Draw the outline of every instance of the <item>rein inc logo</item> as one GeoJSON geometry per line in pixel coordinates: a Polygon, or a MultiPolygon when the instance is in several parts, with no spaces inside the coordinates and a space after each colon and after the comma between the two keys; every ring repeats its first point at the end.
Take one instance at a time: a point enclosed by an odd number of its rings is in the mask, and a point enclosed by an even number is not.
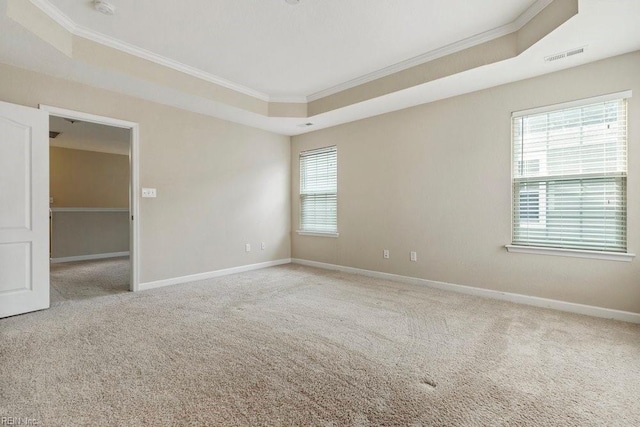
{"type": "Polygon", "coordinates": [[[39,419],[34,418],[24,417],[4,416],[0,416],[0,426],[35,426],[40,425],[39,419]]]}

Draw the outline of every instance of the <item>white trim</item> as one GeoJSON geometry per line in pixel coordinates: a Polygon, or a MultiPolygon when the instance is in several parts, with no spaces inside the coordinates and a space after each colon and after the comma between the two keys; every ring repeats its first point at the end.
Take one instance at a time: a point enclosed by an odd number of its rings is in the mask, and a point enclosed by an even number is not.
{"type": "Polygon", "coordinates": [[[267,102],[270,100],[268,95],[264,93],[219,77],[215,75],[141,48],[124,42],[111,37],[86,28],[78,26],[73,34],[111,48],[124,52],[186,74],[191,76],[226,88],[258,99],[267,102]]]}
{"type": "Polygon", "coordinates": [[[297,230],[296,233],[300,235],[309,236],[327,237],[331,237],[335,238],[339,237],[339,233],[337,232],[325,232],[313,231],[297,230]]]}
{"type": "Polygon", "coordinates": [[[52,263],[61,263],[79,261],[92,260],[112,258],[129,256],[131,252],[127,251],[122,252],[106,253],[89,255],[75,256],[56,258],[51,258],[50,261],[52,263]]]}
{"type": "Polygon", "coordinates": [[[519,30],[545,8],[555,0],[537,0],[533,5],[522,14],[514,21],[508,24],[467,38],[417,56],[348,81],[328,88],[312,94],[306,97],[309,103],[317,100],[352,88],[408,69],[469,48],[491,41],[519,30]]]}
{"type": "Polygon", "coordinates": [[[39,9],[72,34],[181,72],[186,74],[256,98],[268,102],[293,103],[308,103],[413,67],[507,35],[519,30],[554,0],[538,0],[514,21],[502,26],[425,53],[420,55],[323,90],[307,96],[271,96],[267,94],[233,82],[196,68],[119,40],[79,25],[74,22],[48,0],[29,0],[39,9]]]}
{"type": "Polygon", "coordinates": [[[129,208],[96,208],[74,207],[52,207],[49,209],[53,212],[129,212],[129,208]]]}
{"type": "Polygon", "coordinates": [[[508,252],[513,253],[523,253],[545,255],[552,255],[568,257],[584,258],[629,262],[633,260],[636,255],[632,253],[621,253],[600,251],[580,250],[576,249],[554,248],[538,247],[514,245],[504,245],[508,252]]]}
{"type": "Polygon", "coordinates": [[[72,110],[41,104],[40,103],[39,108],[48,112],[49,114],[57,117],[73,119],[94,123],[115,127],[129,129],[138,124],[136,123],[114,118],[110,118],[72,110]]]}
{"type": "Polygon", "coordinates": [[[140,137],[138,124],[134,124],[130,129],[130,172],[131,176],[130,199],[131,218],[130,235],[131,265],[131,281],[130,290],[135,292],[139,290],[140,258],[140,226],[141,222],[140,218],[139,201],[140,200],[139,171],[140,158],[139,151],[139,145],[140,137]]]}
{"type": "Polygon", "coordinates": [[[319,262],[293,258],[292,263],[313,267],[340,271],[353,274],[358,274],[375,278],[389,280],[415,285],[422,285],[440,290],[457,292],[470,295],[511,302],[579,314],[634,323],[640,324],[640,313],[636,313],[599,307],[543,298],[474,287],[399,275],[330,264],[319,262]]]}
{"type": "Polygon", "coordinates": [[[139,267],[140,259],[139,252],[140,230],[140,222],[139,201],[140,197],[139,180],[139,147],[140,139],[138,123],[66,109],[40,104],[39,108],[54,116],[79,120],[93,123],[129,129],[130,131],[130,214],[132,219],[130,223],[130,254],[131,271],[130,290],[135,292],[139,290],[139,267]]]}
{"type": "Polygon", "coordinates": [[[79,25],[74,22],[56,7],[47,0],[31,0],[32,3],[52,19],[72,34],[92,41],[100,44],[135,56],[195,77],[218,85],[268,102],[270,100],[267,94],[227,80],[196,68],[119,40],[79,25]]]}
{"type": "Polygon", "coordinates": [[[30,0],[32,4],[33,4],[57,23],[61,25],[65,29],[73,34],[77,26],[70,18],[65,15],[55,6],[46,0],[30,0]]]}
{"type": "Polygon", "coordinates": [[[615,100],[626,99],[632,97],[632,90],[627,90],[619,92],[587,98],[567,102],[551,105],[533,108],[525,110],[513,112],[512,114],[512,118],[516,118],[528,115],[538,114],[552,111],[561,110],[592,104],[615,100]]]}
{"type": "Polygon", "coordinates": [[[309,101],[308,100],[306,96],[269,96],[268,102],[279,103],[286,103],[301,104],[305,104],[309,101]]]}
{"type": "Polygon", "coordinates": [[[291,263],[291,258],[287,258],[283,259],[247,265],[212,271],[190,275],[155,281],[152,282],[140,283],[139,290],[146,290],[179,284],[209,279],[222,276],[261,269],[291,263]]]}
{"type": "Polygon", "coordinates": [[[541,12],[555,0],[539,0],[535,3],[519,16],[511,25],[515,27],[514,31],[518,31],[528,23],[536,16],[541,12]]]}

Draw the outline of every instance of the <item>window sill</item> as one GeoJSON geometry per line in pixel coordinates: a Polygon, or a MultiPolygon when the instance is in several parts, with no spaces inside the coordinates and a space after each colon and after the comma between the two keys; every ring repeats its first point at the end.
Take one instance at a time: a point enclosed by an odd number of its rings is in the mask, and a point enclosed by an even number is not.
{"type": "Polygon", "coordinates": [[[326,237],[330,237],[337,238],[340,234],[336,232],[326,232],[312,231],[298,230],[295,232],[299,235],[310,236],[326,237]]]}
{"type": "Polygon", "coordinates": [[[635,254],[629,253],[623,253],[569,249],[525,246],[511,245],[504,245],[509,253],[524,253],[546,255],[552,255],[570,257],[584,258],[617,261],[630,262],[635,258],[635,254]]]}

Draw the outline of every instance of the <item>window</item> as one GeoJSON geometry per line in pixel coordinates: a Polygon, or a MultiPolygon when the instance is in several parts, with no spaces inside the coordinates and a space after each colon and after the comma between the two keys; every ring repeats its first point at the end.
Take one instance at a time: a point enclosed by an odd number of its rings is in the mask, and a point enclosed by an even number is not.
{"type": "Polygon", "coordinates": [[[337,150],[335,146],[300,152],[300,202],[301,206],[300,227],[301,232],[337,234],[337,150]]]}
{"type": "Polygon", "coordinates": [[[521,190],[519,196],[520,220],[524,222],[533,222],[538,223],[540,218],[540,195],[539,191],[521,190]]]}
{"type": "Polygon", "coordinates": [[[513,245],[547,248],[627,253],[626,223],[627,147],[627,98],[630,94],[624,93],[548,108],[538,109],[513,114],[513,245]]]}

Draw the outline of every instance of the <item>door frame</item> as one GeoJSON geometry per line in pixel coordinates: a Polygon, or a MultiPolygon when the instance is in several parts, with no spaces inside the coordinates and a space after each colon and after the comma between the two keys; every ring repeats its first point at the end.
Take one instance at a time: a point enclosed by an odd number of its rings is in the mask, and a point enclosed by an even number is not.
{"type": "Polygon", "coordinates": [[[130,290],[135,292],[140,290],[139,283],[139,238],[140,226],[139,203],[139,123],[102,116],[95,115],[67,109],[40,104],[39,108],[54,116],[127,129],[130,129],[130,150],[129,154],[130,164],[130,213],[131,217],[130,226],[130,259],[131,267],[130,290]]]}

